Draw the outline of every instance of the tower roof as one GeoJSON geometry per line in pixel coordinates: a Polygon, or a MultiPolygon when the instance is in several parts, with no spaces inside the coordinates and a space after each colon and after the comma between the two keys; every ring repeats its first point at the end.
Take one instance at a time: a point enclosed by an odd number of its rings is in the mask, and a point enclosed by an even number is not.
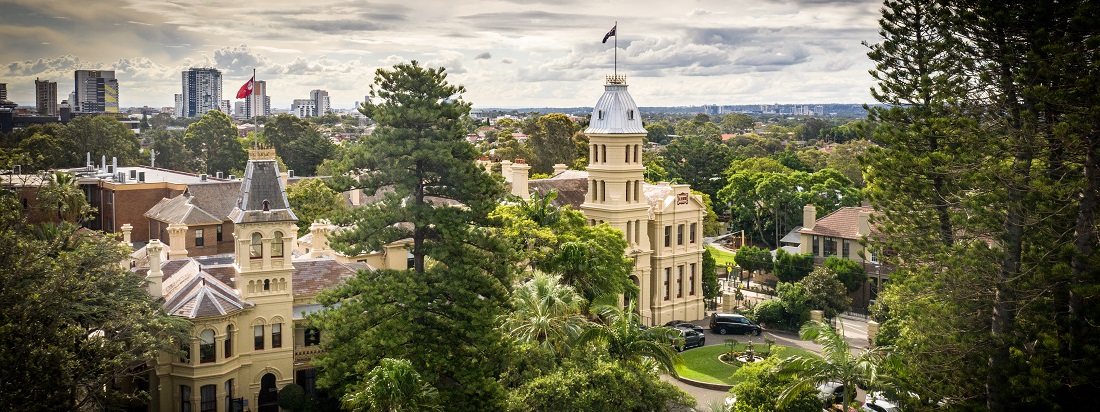
{"type": "Polygon", "coordinates": [[[274,154],[274,150],[270,149],[250,150],[250,157],[241,184],[236,206],[228,217],[236,223],[290,221],[297,221],[297,217],[290,208],[286,193],[274,154]]]}
{"type": "Polygon", "coordinates": [[[605,91],[593,109],[589,127],[585,130],[585,134],[643,134],[647,133],[642,124],[640,112],[638,107],[629,93],[624,78],[620,76],[608,77],[607,82],[604,86],[605,91]]]}

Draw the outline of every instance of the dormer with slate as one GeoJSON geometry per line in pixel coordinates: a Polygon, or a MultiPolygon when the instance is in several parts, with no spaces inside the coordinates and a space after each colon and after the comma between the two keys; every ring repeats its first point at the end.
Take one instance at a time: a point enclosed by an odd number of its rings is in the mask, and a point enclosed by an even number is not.
{"type": "Polygon", "coordinates": [[[296,224],[297,218],[290,207],[273,149],[254,149],[249,151],[250,158],[243,176],[235,208],[230,212],[229,217],[234,223],[236,266],[241,277],[236,284],[243,297],[252,298],[257,296],[290,294],[289,282],[292,271],[292,251],[295,245],[297,230],[296,224]]]}

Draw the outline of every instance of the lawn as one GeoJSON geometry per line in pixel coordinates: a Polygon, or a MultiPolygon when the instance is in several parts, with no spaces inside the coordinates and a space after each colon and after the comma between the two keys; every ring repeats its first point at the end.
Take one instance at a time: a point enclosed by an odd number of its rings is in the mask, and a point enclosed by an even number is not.
{"type": "Polygon", "coordinates": [[[717,266],[722,267],[728,264],[736,265],[734,258],[735,254],[723,251],[712,247],[708,245],[706,248],[710,251],[712,256],[715,260],[717,266]]]}
{"type": "MultiPolygon", "coordinates": [[[[732,378],[732,374],[739,368],[719,361],[718,356],[728,350],[728,346],[724,344],[719,344],[688,350],[680,354],[684,362],[676,368],[678,374],[682,377],[698,381],[730,385],[740,383],[732,378]]],[[[817,355],[807,350],[776,345],[772,348],[773,356],[787,357],[795,355],[817,355]]],[[[745,349],[745,344],[738,344],[736,350],[741,351],[745,349]]],[[[756,350],[764,350],[764,345],[756,344],[756,350]]]]}

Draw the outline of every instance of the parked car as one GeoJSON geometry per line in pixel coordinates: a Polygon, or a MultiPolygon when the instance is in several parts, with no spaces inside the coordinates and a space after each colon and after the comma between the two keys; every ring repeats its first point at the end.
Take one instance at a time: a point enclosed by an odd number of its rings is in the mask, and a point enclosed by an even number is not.
{"type": "Polygon", "coordinates": [[[818,399],[821,400],[823,408],[827,409],[834,405],[843,403],[845,387],[843,384],[836,382],[827,382],[818,386],[818,399]]]}
{"type": "Polygon", "coordinates": [[[867,395],[868,402],[863,405],[863,410],[871,412],[899,412],[900,410],[897,404],[887,399],[883,393],[879,392],[874,392],[867,395]]]}
{"type": "Polygon", "coordinates": [[[700,326],[687,322],[680,320],[675,320],[665,324],[664,326],[672,328],[679,328],[683,327],[692,329],[700,333],[704,333],[704,328],[700,326]]]}
{"type": "Polygon", "coordinates": [[[712,332],[720,335],[729,333],[736,334],[751,334],[759,336],[762,332],[762,328],[751,320],[740,314],[722,313],[715,313],[711,318],[709,326],[712,332]]]}
{"type": "Polygon", "coordinates": [[[683,351],[683,350],[695,347],[701,347],[705,345],[705,335],[690,328],[676,328],[675,330],[679,332],[681,337],[679,340],[673,343],[674,348],[678,351],[683,351]]]}

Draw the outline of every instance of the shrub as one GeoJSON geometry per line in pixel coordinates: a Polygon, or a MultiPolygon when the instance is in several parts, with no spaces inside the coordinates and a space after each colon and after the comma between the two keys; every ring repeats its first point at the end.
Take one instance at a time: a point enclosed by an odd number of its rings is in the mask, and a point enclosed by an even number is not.
{"type": "Polygon", "coordinates": [[[767,325],[769,327],[779,327],[785,323],[786,313],[783,303],[780,299],[772,299],[760,302],[755,306],[753,314],[756,322],[767,325]]]}
{"type": "Polygon", "coordinates": [[[304,388],[297,384],[289,384],[282,388],[278,393],[277,401],[281,408],[293,411],[301,411],[305,406],[306,400],[306,396],[304,388]]]}
{"type": "Polygon", "coordinates": [[[776,400],[780,395],[793,381],[794,377],[788,376],[782,376],[773,372],[780,362],[777,356],[773,356],[761,361],[744,365],[734,373],[734,377],[742,382],[731,388],[730,393],[736,396],[736,403],[728,410],[739,412],[773,411],[788,412],[821,412],[821,402],[817,399],[816,388],[804,388],[798,391],[791,402],[784,408],[776,408],[776,400]]]}

